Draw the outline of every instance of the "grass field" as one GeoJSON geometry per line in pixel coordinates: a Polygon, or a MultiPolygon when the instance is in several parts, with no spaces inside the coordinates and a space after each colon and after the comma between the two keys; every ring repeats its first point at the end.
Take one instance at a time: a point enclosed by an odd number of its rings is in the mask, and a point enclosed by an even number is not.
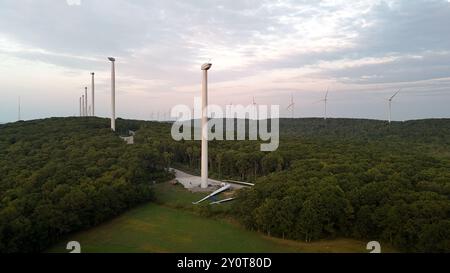
{"type": "Polygon", "coordinates": [[[66,242],[74,240],[80,242],[83,252],[367,252],[365,248],[366,242],[347,239],[342,239],[305,243],[272,238],[263,235],[259,233],[245,230],[239,226],[228,221],[202,217],[190,212],[191,202],[200,199],[205,194],[199,193],[193,194],[178,186],[174,186],[168,183],[164,183],[156,186],[155,190],[158,203],[150,203],[134,209],[108,222],[94,228],[69,236],[63,241],[51,248],[48,252],[67,252],[65,248],[66,242]]]}

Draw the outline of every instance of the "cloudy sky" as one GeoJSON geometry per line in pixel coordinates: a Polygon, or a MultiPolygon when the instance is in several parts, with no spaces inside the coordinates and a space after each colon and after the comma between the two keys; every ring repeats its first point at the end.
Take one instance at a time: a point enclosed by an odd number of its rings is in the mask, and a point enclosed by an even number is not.
{"type": "Polygon", "coordinates": [[[303,117],[323,116],[322,100],[326,89],[330,89],[328,111],[331,117],[346,117],[386,119],[387,99],[397,88],[403,88],[393,104],[393,118],[399,120],[450,116],[450,2],[446,0],[326,0],[322,1],[292,0],[265,1],[257,0],[191,0],[187,1],[107,0],[0,0],[0,123],[17,120],[18,96],[22,101],[22,118],[29,119],[56,116],[69,116],[78,114],[78,99],[84,88],[90,81],[90,72],[96,72],[96,111],[99,116],[108,116],[110,103],[109,64],[106,57],[111,55],[117,57],[117,111],[119,116],[127,118],[149,119],[160,111],[160,117],[176,104],[192,105],[194,96],[200,95],[201,64],[211,59],[213,66],[210,72],[210,104],[250,104],[253,96],[258,104],[280,104],[282,115],[290,115],[286,108],[293,94],[295,102],[295,115],[303,117]]]}

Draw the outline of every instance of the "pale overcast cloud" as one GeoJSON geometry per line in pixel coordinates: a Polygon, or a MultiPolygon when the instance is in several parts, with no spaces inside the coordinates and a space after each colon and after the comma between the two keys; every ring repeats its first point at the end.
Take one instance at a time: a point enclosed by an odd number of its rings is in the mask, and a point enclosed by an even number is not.
{"type": "Polygon", "coordinates": [[[149,119],[152,113],[167,112],[173,104],[193,104],[193,97],[200,94],[200,64],[212,58],[213,66],[210,75],[210,102],[220,104],[236,103],[249,104],[254,95],[258,103],[281,105],[283,115],[289,115],[285,109],[293,92],[295,97],[297,114],[303,116],[321,116],[323,107],[315,101],[320,100],[326,88],[330,86],[329,112],[332,117],[386,118],[386,98],[397,88],[404,88],[394,105],[394,117],[399,120],[434,117],[450,117],[450,3],[446,0],[365,0],[355,1],[333,0],[320,1],[292,0],[266,1],[255,0],[239,1],[215,1],[81,0],[78,6],[77,1],[55,0],[0,0],[0,123],[17,119],[17,97],[21,96],[23,103],[23,118],[30,119],[52,116],[70,116],[78,113],[78,99],[84,86],[89,84],[91,71],[96,72],[97,92],[97,115],[106,116],[109,112],[109,64],[105,57],[111,55],[117,58],[118,116],[129,118],[149,119]]]}

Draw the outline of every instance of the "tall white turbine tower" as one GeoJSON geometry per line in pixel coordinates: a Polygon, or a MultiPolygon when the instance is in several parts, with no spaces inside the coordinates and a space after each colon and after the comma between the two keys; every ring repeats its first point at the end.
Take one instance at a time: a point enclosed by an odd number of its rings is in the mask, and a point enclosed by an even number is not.
{"type": "Polygon", "coordinates": [[[293,94],[291,94],[291,101],[288,107],[287,106],[288,111],[289,109],[291,110],[292,118],[293,120],[294,118],[294,114],[295,106],[293,94]]]}
{"type": "Polygon", "coordinates": [[[84,116],[83,115],[82,101],[82,97],[80,97],[79,100],[79,105],[80,117],[84,116]]]}
{"type": "Polygon", "coordinates": [[[201,148],[201,188],[208,188],[208,129],[207,125],[208,119],[207,115],[208,99],[208,73],[207,71],[211,68],[212,64],[210,63],[206,63],[201,66],[201,70],[203,71],[202,90],[202,114],[201,119],[202,125],[201,148]]]}
{"type": "Polygon", "coordinates": [[[85,98],[83,94],[82,96],[82,115],[84,118],[85,114],[85,98]]]}
{"type": "Polygon", "coordinates": [[[89,116],[88,107],[88,98],[87,87],[85,87],[85,116],[89,116]]]}
{"type": "Polygon", "coordinates": [[[94,79],[95,73],[93,72],[90,74],[92,75],[91,82],[91,93],[92,91],[91,98],[91,104],[92,108],[91,111],[92,109],[91,115],[94,116],[95,116],[95,92],[94,79]]]}
{"type": "Polygon", "coordinates": [[[401,90],[400,88],[399,90],[394,93],[395,94],[391,96],[388,100],[388,105],[389,109],[388,116],[388,121],[390,125],[391,121],[391,114],[392,102],[394,98],[401,90]]]}
{"type": "Polygon", "coordinates": [[[115,121],[115,77],[115,58],[111,57],[108,57],[108,60],[111,61],[111,128],[114,132],[116,130],[115,121]]]}

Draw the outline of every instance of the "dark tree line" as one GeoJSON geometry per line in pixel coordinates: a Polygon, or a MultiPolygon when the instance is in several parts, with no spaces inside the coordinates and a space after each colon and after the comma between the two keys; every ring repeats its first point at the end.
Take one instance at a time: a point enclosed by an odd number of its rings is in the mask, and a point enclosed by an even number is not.
{"type": "MultiPolygon", "coordinates": [[[[343,236],[365,239],[375,239],[388,242],[402,250],[418,252],[450,252],[450,128],[450,120],[444,119],[395,122],[389,126],[386,122],[371,120],[332,119],[325,121],[318,119],[281,120],[280,129],[281,137],[279,150],[271,153],[259,152],[259,141],[211,141],[209,151],[209,176],[257,182],[255,187],[239,192],[239,197],[234,204],[233,215],[247,227],[274,236],[306,241],[343,236]]],[[[170,134],[170,125],[159,125],[157,130],[151,126],[141,128],[138,133],[137,141],[150,144],[161,152],[168,153],[173,163],[198,172],[200,165],[200,141],[185,141],[175,142],[166,136],[170,134]]]]}
{"type": "MultiPolygon", "coordinates": [[[[281,137],[279,150],[270,153],[260,152],[260,141],[210,141],[209,175],[221,179],[235,179],[255,182],[257,186],[238,192],[238,198],[229,213],[249,229],[258,230],[272,236],[306,241],[343,236],[388,242],[402,250],[418,252],[450,252],[450,123],[449,119],[395,122],[389,127],[385,122],[368,120],[330,119],[325,122],[319,119],[280,120],[281,137]]],[[[127,145],[110,131],[108,119],[90,119],[69,118],[0,125],[0,252],[39,251],[68,233],[97,224],[135,205],[152,198],[150,183],[169,179],[168,166],[179,166],[197,172],[200,167],[200,141],[173,141],[170,135],[171,125],[167,123],[147,122],[132,120],[118,120],[117,127],[120,134],[128,134],[128,130],[136,131],[135,145],[127,145]]]]}
{"type": "Polygon", "coordinates": [[[137,147],[126,144],[109,129],[108,120],[93,118],[55,118],[51,119],[0,125],[0,252],[34,252],[41,251],[68,233],[96,225],[140,203],[152,199],[151,182],[169,179],[170,175],[165,171],[167,164],[158,151],[148,146],[137,147]]]}

